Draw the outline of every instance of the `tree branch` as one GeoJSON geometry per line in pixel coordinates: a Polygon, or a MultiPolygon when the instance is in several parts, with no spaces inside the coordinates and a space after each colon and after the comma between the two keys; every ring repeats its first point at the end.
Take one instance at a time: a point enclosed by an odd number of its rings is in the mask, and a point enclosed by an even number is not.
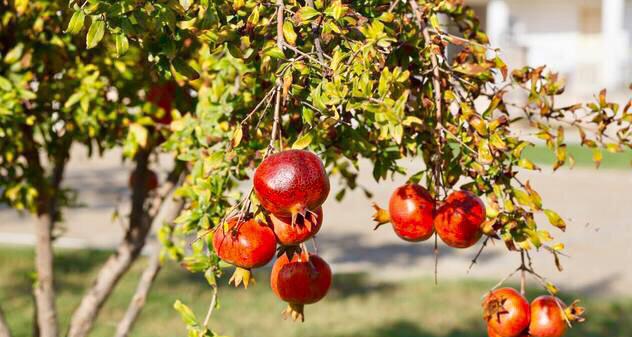
{"type": "Polygon", "coordinates": [[[282,0],[276,0],[277,12],[277,45],[282,51],[284,47],[283,25],[284,23],[284,1],[282,0]]]}
{"type": "Polygon", "coordinates": [[[0,337],[11,337],[11,334],[3,312],[1,308],[0,309],[0,337]]]}
{"type": "MultiPolygon", "coordinates": [[[[161,269],[160,255],[161,251],[161,244],[157,242],[149,259],[148,265],[142,274],[133,297],[124,316],[119,323],[114,337],[127,337],[145,304],[146,299],[157,276],[161,269]]],[[[152,227],[156,228],[164,222],[173,224],[174,219],[178,216],[184,205],[183,200],[173,200],[173,193],[167,199],[160,216],[156,217],[153,222],[152,227]]]]}
{"type": "MultiPolygon", "coordinates": [[[[129,225],[124,238],[114,254],[108,259],[99,272],[91,288],[87,291],[78,307],[74,312],[70,322],[68,337],[87,337],[101,308],[122,276],[126,273],[132,264],[136,260],[145,244],[146,238],[150,230],[152,221],[160,209],[165,198],[174,188],[176,184],[172,181],[167,181],[145,209],[145,204],[148,194],[144,179],[136,179],[132,187],[132,208],[129,225]]],[[[145,150],[138,153],[136,159],[137,164],[133,174],[137,177],[144,177],[148,171],[149,150],[145,150]]]]}
{"type": "MultiPolygon", "coordinates": [[[[321,40],[319,36],[319,24],[313,21],[312,26],[312,33],[314,40],[314,44],[320,63],[325,64],[324,55],[321,44],[321,40]]],[[[314,0],[306,0],[306,5],[315,8],[313,1],[314,0]]]]}

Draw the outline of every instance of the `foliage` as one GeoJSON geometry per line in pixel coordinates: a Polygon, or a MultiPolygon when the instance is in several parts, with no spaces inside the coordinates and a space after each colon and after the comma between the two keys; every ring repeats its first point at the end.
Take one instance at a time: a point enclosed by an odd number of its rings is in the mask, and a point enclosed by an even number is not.
{"type": "MultiPolygon", "coordinates": [[[[557,107],[554,99],[565,91],[560,76],[543,68],[527,67],[510,72],[496,50],[491,49],[473,11],[460,0],[406,1],[297,1],[211,0],[111,1],[107,0],[21,1],[0,4],[2,15],[0,81],[0,136],[2,140],[0,185],[2,200],[19,209],[38,210],[38,196],[48,189],[42,167],[33,162],[32,150],[42,151],[52,163],[75,142],[103,151],[119,145],[131,159],[140,150],[152,150],[167,136],[160,149],[188,165],[188,177],[176,193],[187,200],[186,210],[177,218],[175,228],[164,226],[159,234],[167,256],[181,261],[193,271],[204,272],[212,287],[221,272],[219,259],[209,249],[210,231],[227,217],[258,207],[256,198],[236,192],[238,182],[247,180],[254,167],[271,151],[289,147],[308,148],[319,154],[331,174],[340,177],[344,185],[335,197],[342,200],[346,189],[364,188],[356,182],[361,160],[373,163],[373,177],[379,181],[401,173],[426,186],[440,200],[451,190],[466,189],[486,198],[488,212],[484,230],[488,237],[502,239],[509,250],[523,252],[542,247],[557,257],[564,245],[556,244],[548,229],[535,221],[536,213],[544,213],[552,226],[565,230],[565,219],[545,206],[536,190],[518,176],[519,171],[539,168],[522,154],[532,143],[516,135],[513,126],[526,119],[556,155],[555,169],[569,162],[564,135],[567,126],[578,129],[584,146],[595,149],[594,160],[600,162],[602,149],[615,153],[632,146],[630,103],[623,107],[608,101],[604,90],[594,103],[557,107]],[[174,120],[168,127],[156,124],[154,116],[166,113],[146,101],[145,89],[158,80],[176,81],[179,87],[173,111],[174,120]],[[397,163],[404,158],[415,158],[424,163],[424,170],[409,173],[397,163]],[[526,100],[514,102],[506,94],[518,90],[526,100]],[[188,247],[190,235],[202,238],[188,247]]],[[[182,304],[175,305],[195,335],[213,334],[182,304]]],[[[71,198],[62,196],[63,205],[71,205],[71,198]]]]}

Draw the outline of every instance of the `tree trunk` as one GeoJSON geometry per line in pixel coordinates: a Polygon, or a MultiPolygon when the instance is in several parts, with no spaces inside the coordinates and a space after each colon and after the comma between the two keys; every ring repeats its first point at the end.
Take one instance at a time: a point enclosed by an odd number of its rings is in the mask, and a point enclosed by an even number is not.
{"type": "MultiPolygon", "coordinates": [[[[157,242],[151,255],[148,264],[141,277],[134,295],[123,318],[118,325],[115,337],[127,337],[145,304],[146,299],[150,291],[154,281],[161,269],[160,255],[161,249],[161,245],[157,242]]],[[[172,223],[181,211],[183,206],[183,200],[173,201],[170,196],[167,200],[163,214],[155,218],[154,223],[152,227],[158,227],[164,222],[172,223]]]]}
{"type": "Polygon", "coordinates": [[[4,316],[4,314],[1,308],[0,309],[0,337],[11,337],[11,334],[4,316]]]}
{"type": "Polygon", "coordinates": [[[40,337],[57,337],[58,333],[57,314],[56,314],[53,268],[52,230],[54,223],[53,217],[49,214],[40,214],[36,226],[36,261],[37,279],[34,288],[34,293],[36,302],[38,323],[40,333],[40,337]]]}
{"type": "MultiPolygon", "coordinates": [[[[122,276],[127,272],[132,264],[140,254],[145,244],[147,236],[151,228],[152,222],[161,208],[166,195],[169,195],[175,186],[175,182],[170,180],[163,185],[150,203],[146,205],[148,193],[144,179],[135,179],[132,188],[132,207],[129,224],[125,237],[114,254],[109,258],[99,272],[96,279],[73,314],[69,325],[68,337],[86,337],[92,328],[99,312],[122,276]]],[[[137,177],[144,177],[148,171],[149,151],[141,151],[136,158],[137,165],[133,174],[137,177]]]]}

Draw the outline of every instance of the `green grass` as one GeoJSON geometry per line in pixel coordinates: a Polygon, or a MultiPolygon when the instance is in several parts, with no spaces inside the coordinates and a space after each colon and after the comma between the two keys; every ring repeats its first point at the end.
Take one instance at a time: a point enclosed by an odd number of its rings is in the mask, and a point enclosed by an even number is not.
{"type": "MultiPolygon", "coordinates": [[[[235,337],[436,337],[484,337],[484,333],[479,304],[481,296],[494,282],[464,280],[460,281],[443,281],[436,288],[430,279],[420,279],[397,283],[374,283],[362,274],[337,275],[331,292],[322,302],[306,307],[306,323],[300,324],[282,320],[279,314],[285,306],[269,290],[266,271],[256,274],[259,283],[247,290],[228,288],[225,279],[221,280],[220,309],[216,311],[211,321],[212,328],[218,332],[235,337]]],[[[204,315],[211,296],[209,288],[202,277],[185,272],[172,263],[167,265],[157,280],[152,294],[132,334],[136,337],[186,336],[186,330],[171,305],[178,298],[191,306],[198,316],[204,315]]],[[[31,336],[32,303],[29,278],[31,274],[33,253],[29,249],[0,247],[0,302],[15,336],[31,336]]],[[[104,251],[61,251],[56,257],[56,274],[59,314],[64,329],[86,286],[90,284],[98,267],[108,256],[104,251]]],[[[567,336],[629,337],[632,330],[632,299],[603,300],[596,298],[588,298],[583,302],[588,308],[589,322],[573,328],[567,336]]],[[[118,320],[125,310],[145,261],[140,261],[121,282],[105,307],[91,336],[112,336],[118,320]]],[[[540,294],[535,290],[530,297],[540,294]]]]}
{"type": "MultiPolygon", "coordinates": [[[[612,153],[602,150],[603,155],[603,159],[599,168],[606,169],[628,169],[632,168],[632,151],[627,150],[620,153],[612,153]]],[[[551,166],[555,160],[555,153],[543,145],[536,145],[538,146],[525,148],[524,152],[524,156],[540,166],[551,166]]],[[[595,164],[593,160],[593,151],[578,144],[569,144],[567,147],[567,153],[573,156],[576,162],[576,167],[595,167],[595,164]]]]}

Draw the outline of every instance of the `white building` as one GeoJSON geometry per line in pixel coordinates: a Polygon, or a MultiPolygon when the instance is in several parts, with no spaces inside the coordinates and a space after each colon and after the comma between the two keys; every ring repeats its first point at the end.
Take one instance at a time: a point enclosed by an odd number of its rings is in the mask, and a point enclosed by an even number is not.
{"type": "Polygon", "coordinates": [[[511,67],[517,67],[528,64],[534,66],[547,65],[564,76],[567,80],[569,90],[579,93],[593,91],[597,88],[621,89],[632,83],[632,0],[468,0],[465,2],[476,10],[490,38],[492,45],[502,48],[504,57],[511,67]]]}

